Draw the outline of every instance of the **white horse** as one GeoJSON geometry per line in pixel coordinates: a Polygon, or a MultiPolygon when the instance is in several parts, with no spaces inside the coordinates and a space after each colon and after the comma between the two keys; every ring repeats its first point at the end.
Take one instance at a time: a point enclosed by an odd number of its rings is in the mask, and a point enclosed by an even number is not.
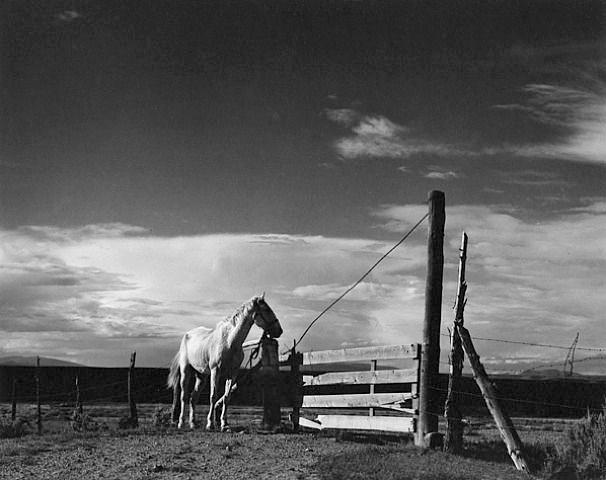
{"type": "Polygon", "coordinates": [[[206,429],[216,429],[216,410],[221,404],[221,431],[229,430],[226,417],[226,410],[231,394],[236,388],[235,380],[244,356],[242,345],[254,323],[264,330],[265,334],[277,339],[284,331],[270,306],[264,301],[264,294],[252,298],[241,306],[233,315],[218,323],[214,330],[209,331],[203,327],[194,328],[183,336],[179,350],[172,361],[168,378],[168,387],[174,389],[172,418],[173,422],[178,421],[178,429],[183,427],[186,400],[190,399],[189,427],[195,428],[195,407],[204,384],[205,374],[210,374],[210,409],[208,415],[206,429]],[[224,394],[218,399],[221,379],[225,381],[224,394]],[[193,373],[196,377],[193,392],[191,378],[193,373]]]}

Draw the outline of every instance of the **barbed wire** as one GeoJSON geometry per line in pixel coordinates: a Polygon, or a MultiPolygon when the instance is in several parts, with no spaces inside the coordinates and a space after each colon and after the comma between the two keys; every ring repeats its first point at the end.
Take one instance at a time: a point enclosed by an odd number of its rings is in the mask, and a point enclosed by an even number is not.
{"type": "MultiPolygon", "coordinates": [[[[542,347],[560,349],[569,350],[571,346],[553,345],[555,344],[536,343],[523,341],[519,341],[493,338],[479,337],[472,336],[472,340],[489,341],[503,343],[542,347]]],[[[577,346],[576,350],[606,352],[606,348],[598,347],[581,347],[577,346]]],[[[450,333],[441,333],[441,336],[450,337],[450,333]]]]}

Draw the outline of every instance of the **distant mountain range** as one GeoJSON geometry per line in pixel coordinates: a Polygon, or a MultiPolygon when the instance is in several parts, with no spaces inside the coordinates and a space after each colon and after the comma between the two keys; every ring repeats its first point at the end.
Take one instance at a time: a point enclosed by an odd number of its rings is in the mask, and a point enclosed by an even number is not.
{"type": "MultiPolygon", "coordinates": [[[[37,357],[33,356],[7,356],[3,357],[0,357],[0,366],[36,366],[37,357]]],[[[46,357],[40,357],[40,366],[68,366],[81,367],[82,365],[77,363],[46,357]]]]}

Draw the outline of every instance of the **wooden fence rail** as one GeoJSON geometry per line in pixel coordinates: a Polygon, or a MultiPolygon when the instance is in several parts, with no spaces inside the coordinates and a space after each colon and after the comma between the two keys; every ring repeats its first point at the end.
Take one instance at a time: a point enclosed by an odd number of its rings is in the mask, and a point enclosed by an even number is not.
{"type": "Polygon", "coordinates": [[[414,432],[418,415],[417,395],[419,378],[420,345],[414,344],[331,350],[301,353],[291,352],[290,356],[281,358],[280,366],[291,369],[292,387],[298,391],[291,397],[298,400],[293,405],[293,426],[301,425],[308,428],[323,429],[346,429],[391,432],[414,432]],[[314,421],[300,416],[300,408],[307,409],[369,409],[369,416],[353,415],[319,414],[314,421]],[[368,393],[333,394],[317,393],[325,387],[336,386],[360,386],[369,385],[368,393]],[[377,362],[402,359],[414,361],[414,368],[398,369],[377,369],[377,362]],[[374,385],[405,384],[410,385],[409,391],[401,392],[378,393],[374,391],[374,385]],[[392,416],[376,415],[378,408],[386,411],[397,412],[402,415],[392,416]],[[329,371],[338,363],[342,364],[339,369],[347,369],[349,363],[351,371],[329,371]],[[360,371],[360,362],[369,362],[369,370],[360,371]],[[310,371],[310,367],[318,369],[318,373],[310,371]]]}

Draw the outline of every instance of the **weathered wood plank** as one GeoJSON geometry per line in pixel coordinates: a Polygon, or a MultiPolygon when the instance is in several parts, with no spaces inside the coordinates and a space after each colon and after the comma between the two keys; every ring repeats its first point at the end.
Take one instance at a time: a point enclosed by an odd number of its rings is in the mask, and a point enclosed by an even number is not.
{"type": "Polygon", "coordinates": [[[383,416],[368,416],[346,415],[318,415],[317,422],[307,421],[305,426],[310,426],[310,428],[327,429],[347,429],[377,431],[390,432],[413,432],[413,417],[383,416]]]}
{"type": "Polygon", "coordinates": [[[412,398],[411,393],[378,393],[374,394],[359,394],[337,395],[304,395],[302,407],[307,408],[352,408],[379,407],[389,408],[388,405],[393,404],[400,404],[412,398]]]}
{"type": "Polygon", "coordinates": [[[417,353],[416,345],[394,345],[392,346],[386,346],[366,347],[310,352],[303,353],[303,365],[309,365],[340,362],[351,362],[375,360],[400,359],[403,358],[414,358],[417,353]]]}
{"type": "Polygon", "coordinates": [[[304,376],[305,385],[316,386],[325,385],[348,384],[380,384],[403,383],[417,382],[417,368],[410,369],[388,370],[368,371],[346,372],[334,372],[313,376],[304,376]]]}
{"type": "Polygon", "coordinates": [[[316,429],[320,430],[323,428],[321,424],[303,417],[299,417],[299,425],[302,427],[316,429]]]}

